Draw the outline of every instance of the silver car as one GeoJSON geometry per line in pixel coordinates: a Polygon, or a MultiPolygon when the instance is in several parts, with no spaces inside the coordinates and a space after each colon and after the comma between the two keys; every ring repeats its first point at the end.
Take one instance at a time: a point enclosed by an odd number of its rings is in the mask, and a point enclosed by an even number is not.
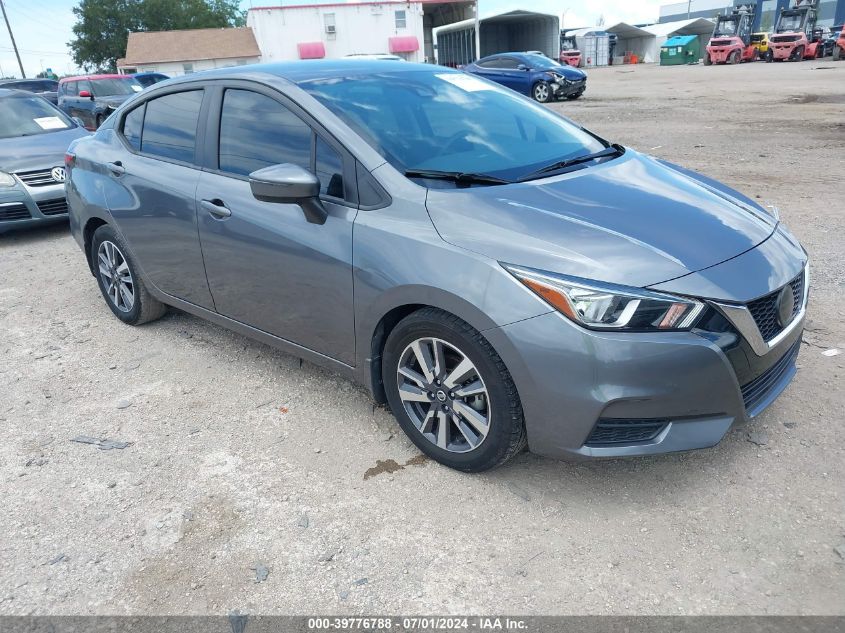
{"type": "Polygon", "coordinates": [[[24,91],[0,89],[0,235],[14,228],[23,228],[42,223],[68,219],[64,188],[65,174],[64,160],[66,151],[71,142],[89,134],[82,127],[43,98],[24,91]]]}
{"type": "Polygon", "coordinates": [[[525,446],[547,456],[576,458],[642,455],[713,446],[735,424],[756,417],[782,392],[794,375],[808,297],[808,256],[775,216],[741,194],[704,176],[604,140],[523,96],[480,78],[445,68],[403,62],[342,60],[257,66],[200,73],[154,86],[121,107],[92,138],[79,141],[70,148],[68,192],[73,233],[112,313],[133,326],[160,317],[170,304],[367,384],[375,400],[388,403],[400,425],[421,450],[443,464],[465,471],[481,471],[505,462],[525,446]]]}

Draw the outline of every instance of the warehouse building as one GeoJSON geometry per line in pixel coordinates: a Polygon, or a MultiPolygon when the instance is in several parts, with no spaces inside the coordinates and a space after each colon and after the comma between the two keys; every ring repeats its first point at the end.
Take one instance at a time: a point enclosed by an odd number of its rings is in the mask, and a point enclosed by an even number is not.
{"type": "MultiPolygon", "coordinates": [[[[718,14],[730,13],[735,6],[747,4],[755,0],[687,0],[661,6],[659,22],[669,22],[695,17],[712,18],[718,14]]],[[[792,0],[757,0],[753,27],[753,31],[763,31],[770,32],[773,28],[777,16],[782,8],[787,8],[792,0]]],[[[820,0],[818,26],[829,26],[845,24],[845,0],[820,0]]]]}
{"type": "Polygon", "coordinates": [[[608,32],[616,34],[617,40],[614,56],[614,64],[627,63],[655,63],[660,61],[660,49],[667,40],[676,36],[696,36],[700,39],[699,47],[703,51],[714,28],[714,21],[704,18],[693,18],[691,19],[640,26],[625,23],[621,23],[605,28],[608,32]]]}
{"type": "Polygon", "coordinates": [[[553,59],[558,59],[560,54],[560,35],[559,18],[555,15],[517,10],[477,20],[471,19],[440,27],[434,30],[437,52],[437,63],[453,67],[470,63],[480,58],[503,52],[536,50],[553,59]]]}
{"type": "Polygon", "coordinates": [[[302,5],[255,7],[248,10],[247,25],[253,30],[264,61],[332,58],[368,54],[393,54],[414,62],[434,61],[433,30],[439,26],[468,19],[475,21],[477,4],[475,0],[427,0],[399,1],[389,0],[382,2],[349,2],[302,5]]]}

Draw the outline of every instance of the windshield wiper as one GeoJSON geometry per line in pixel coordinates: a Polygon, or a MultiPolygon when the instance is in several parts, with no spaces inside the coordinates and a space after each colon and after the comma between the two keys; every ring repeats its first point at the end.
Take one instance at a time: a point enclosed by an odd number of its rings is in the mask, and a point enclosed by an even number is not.
{"type": "Polygon", "coordinates": [[[621,145],[613,144],[608,147],[600,151],[577,157],[556,162],[534,171],[520,178],[518,182],[534,179],[544,174],[563,170],[576,165],[607,157],[616,156],[623,154],[625,150],[621,145]]]}
{"type": "Polygon", "coordinates": [[[492,185],[501,184],[510,184],[512,181],[481,173],[470,173],[451,171],[427,170],[409,170],[404,172],[404,175],[409,178],[435,179],[444,180],[450,180],[460,184],[488,184],[492,185]]]}

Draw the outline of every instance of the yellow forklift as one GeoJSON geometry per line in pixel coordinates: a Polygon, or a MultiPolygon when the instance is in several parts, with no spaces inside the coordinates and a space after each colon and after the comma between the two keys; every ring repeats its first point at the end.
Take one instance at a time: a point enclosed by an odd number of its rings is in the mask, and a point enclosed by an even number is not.
{"type": "Polygon", "coordinates": [[[769,34],[765,32],[760,32],[756,33],[752,33],[750,41],[752,46],[756,49],[756,57],[757,59],[769,61],[769,57],[771,56],[771,51],[769,47],[769,34]]]}

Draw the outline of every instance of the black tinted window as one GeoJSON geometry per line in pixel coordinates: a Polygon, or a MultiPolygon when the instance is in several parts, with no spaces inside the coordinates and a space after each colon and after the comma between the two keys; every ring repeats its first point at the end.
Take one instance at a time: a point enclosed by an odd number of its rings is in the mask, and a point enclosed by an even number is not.
{"type": "Polygon", "coordinates": [[[268,97],[254,92],[241,90],[227,90],[224,95],[220,127],[219,156],[219,168],[223,171],[235,174],[246,175],[260,168],[281,163],[292,163],[310,170],[311,144],[311,128],[280,103],[268,97]]]}
{"type": "Polygon", "coordinates": [[[63,84],[64,94],[70,96],[74,96],[78,95],[78,82],[68,82],[63,84]]]}
{"type": "Polygon", "coordinates": [[[187,92],[171,94],[148,101],[146,107],[141,148],[143,152],[166,158],[188,162],[194,162],[199,112],[203,96],[201,89],[187,92]]]}
{"type": "Polygon", "coordinates": [[[342,174],[343,170],[341,157],[335,149],[318,136],[316,142],[316,157],[315,161],[316,169],[316,174],[320,181],[320,192],[333,197],[344,198],[344,191],[342,174]]]}
{"type": "Polygon", "coordinates": [[[144,107],[143,105],[129,112],[124,119],[122,132],[127,141],[134,149],[141,150],[141,137],[144,114],[144,107]]]}

